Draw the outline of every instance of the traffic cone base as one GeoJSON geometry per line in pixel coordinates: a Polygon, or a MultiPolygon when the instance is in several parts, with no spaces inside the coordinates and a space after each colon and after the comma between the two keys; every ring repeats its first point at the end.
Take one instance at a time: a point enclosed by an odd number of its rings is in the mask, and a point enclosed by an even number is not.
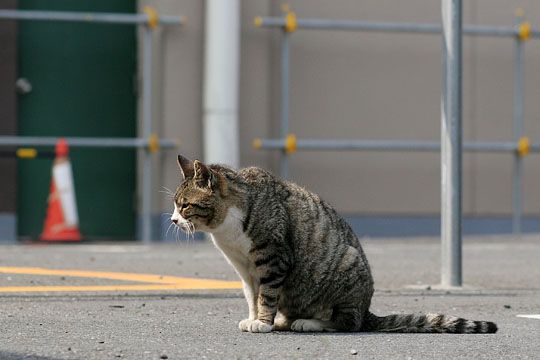
{"type": "Polygon", "coordinates": [[[58,229],[57,232],[52,231],[48,233],[44,233],[40,236],[40,240],[45,241],[81,241],[81,236],[80,231],[76,228],[68,229],[67,227],[62,229],[58,229]]]}

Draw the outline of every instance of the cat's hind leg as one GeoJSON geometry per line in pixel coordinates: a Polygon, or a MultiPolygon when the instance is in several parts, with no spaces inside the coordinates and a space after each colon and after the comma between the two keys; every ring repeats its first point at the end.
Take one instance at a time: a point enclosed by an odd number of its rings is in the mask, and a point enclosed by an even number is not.
{"type": "Polygon", "coordinates": [[[332,317],[332,321],[335,325],[338,331],[345,331],[349,332],[356,331],[361,331],[363,323],[363,313],[361,309],[357,306],[352,305],[350,306],[342,306],[344,305],[335,307],[333,313],[332,317]]]}
{"type": "Polygon", "coordinates": [[[299,332],[323,332],[325,331],[330,332],[337,331],[336,326],[333,321],[316,319],[298,319],[293,321],[290,328],[292,331],[299,332]]]}
{"type": "Polygon", "coordinates": [[[293,322],[293,320],[288,318],[284,315],[278,311],[278,312],[274,320],[273,330],[278,331],[290,331],[291,329],[291,325],[293,322]]]}

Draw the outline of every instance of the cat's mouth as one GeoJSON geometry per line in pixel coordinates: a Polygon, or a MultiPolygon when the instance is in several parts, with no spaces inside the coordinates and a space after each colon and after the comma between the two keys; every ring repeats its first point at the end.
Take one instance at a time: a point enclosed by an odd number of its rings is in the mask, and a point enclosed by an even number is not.
{"type": "Polygon", "coordinates": [[[193,236],[195,231],[196,231],[194,223],[190,221],[186,220],[182,221],[177,223],[175,223],[176,227],[183,231],[185,233],[189,236],[193,236]]]}

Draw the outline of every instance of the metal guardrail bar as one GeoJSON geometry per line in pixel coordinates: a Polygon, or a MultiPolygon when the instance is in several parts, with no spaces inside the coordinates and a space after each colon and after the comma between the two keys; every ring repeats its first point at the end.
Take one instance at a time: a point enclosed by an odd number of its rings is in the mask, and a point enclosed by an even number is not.
{"type": "MultiPolygon", "coordinates": [[[[55,21],[80,22],[105,23],[114,24],[145,24],[149,22],[150,18],[150,14],[127,14],[105,13],[94,13],[74,12],[19,10],[0,10],[0,19],[13,20],[32,20],[55,21]]],[[[186,22],[185,17],[167,15],[159,15],[156,22],[161,25],[180,25],[186,22]]]]}
{"type": "MultiPolygon", "coordinates": [[[[441,150],[440,142],[428,141],[412,141],[390,140],[354,140],[310,139],[296,139],[296,149],[308,151],[329,150],[341,151],[344,150],[351,150],[368,151],[372,150],[383,151],[403,151],[426,152],[435,152],[441,150]]],[[[511,142],[471,142],[463,144],[463,150],[471,152],[515,152],[519,149],[517,143],[511,142]]],[[[282,139],[260,139],[260,149],[273,150],[282,150],[286,148],[286,142],[282,139]]],[[[530,148],[530,152],[540,152],[540,144],[531,144],[530,148]]]]}
{"type": "MultiPolygon", "coordinates": [[[[70,147],[89,147],[112,148],[147,148],[150,144],[150,140],[141,138],[102,138],[80,137],[64,137],[70,147]]],[[[0,136],[0,147],[17,146],[55,146],[60,137],[43,137],[21,136],[0,136]]],[[[169,139],[159,139],[158,142],[160,147],[165,148],[174,148],[178,146],[177,140],[169,139]]]]}
{"type": "MultiPolygon", "coordinates": [[[[298,18],[296,21],[298,29],[315,30],[333,30],[356,31],[389,32],[419,33],[430,34],[442,34],[442,25],[435,23],[426,23],[422,24],[410,23],[379,22],[367,21],[345,20],[311,19],[304,19],[298,18]]],[[[514,37],[519,35],[519,30],[517,26],[513,27],[477,25],[463,25],[463,35],[502,37],[514,37]]],[[[258,21],[257,25],[263,27],[283,27],[287,24],[284,17],[260,17],[258,21]]],[[[540,37],[540,30],[531,29],[531,37],[540,37]]]]}
{"type": "MultiPolygon", "coordinates": [[[[149,139],[131,138],[101,138],[79,137],[64,137],[71,147],[94,147],[117,148],[144,148],[149,146],[151,141],[149,139]]],[[[0,136],[0,147],[11,146],[55,146],[60,138],[56,137],[26,136],[0,136]]],[[[158,142],[160,147],[165,148],[173,148],[178,147],[178,141],[171,139],[159,139],[158,142]]]]}

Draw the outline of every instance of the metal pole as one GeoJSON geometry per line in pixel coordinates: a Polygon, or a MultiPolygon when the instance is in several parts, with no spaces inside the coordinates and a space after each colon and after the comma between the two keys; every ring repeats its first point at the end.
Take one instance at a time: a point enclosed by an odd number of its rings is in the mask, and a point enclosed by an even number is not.
{"type": "MultiPolygon", "coordinates": [[[[103,138],[81,137],[63,137],[68,143],[70,147],[86,147],[109,148],[145,148],[150,146],[150,140],[141,138],[103,138]]],[[[58,141],[62,137],[49,137],[27,136],[0,136],[0,147],[33,146],[55,146],[58,141]]],[[[178,146],[177,141],[170,139],[160,139],[157,141],[160,148],[174,148],[178,146]]]]}
{"type": "MultiPolygon", "coordinates": [[[[289,131],[289,79],[290,59],[289,55],[290,43],[290,33],[284,29],[282,32],[281,47],[281,88],[280,92],[281,96],[281,108],[280,135],[281,139],[285,139],[289,131]]],[[[280,156],[280,174],[283,179],[288,179],[288,155],[284,148],[280,156]]]]}
{"type": "MultiPolygon", "coordinates": [[[[523,136],[524,120],[524,101],[523,97],[524,89],[524,41],[517,35],[514,42],[514,58],[513,71],[514,75],[513,84],[513,132],[515,143],[523,136]]],[[[520,234],[522,230],[522,208],[523,186],[523,158],[517,151],[514,153],[513,176],[512,180],[513,192],[513,211],[512,228],[514,234],[520,234]]],[[[516,26],[523,21],[523,16],[516,16],[516,26]]]]}
{"type": "MultiPolygon", "coordinates": [[[[152,132],[152,45],[153,31],[149,26],[144,26],[143,29],[143,120],[143,137],[148,138],[152,132]]],[[[152,239],[152,175],[153,155],[147,150],[141,150],[143,158],[142,175],[142,217],[141,240],[145,243],[150,243],[152,239]]]]}
{"type": "MultiPolygon", "coordinates": [[[[14,10],[0,10],[0,19],[11,20],[30,20],[53,21],[82,22],[102,23],[121,24],[143,24],[147,23],[149,18],[147,14],[132,14],[110,13],[96,13],[74,12],[52,11],[14,10]]],[[[179,25],[186,21],[184,18],[179,16],[161,15],[157,19],[160,25],[179,25]]]]}
{"type": "Polygon", "coordinates": [[[238,108],[239,98],[240,60],[240,0],[206,0],[205,5],[204,75],[203,80],[203,130],[204,158],[207,163],[216,163],[227,164],[237,169],[240,165],[239,126],[239,113],[238,108]]]}
{"type": "Polygon", "coordinates": [[[461,97],[462,59],[462,7],[461,0],[442,0],[443,42],[443,72],[445,76],[443,94],[441,128],[441,244],[442,251],[441,256],[441,284],[445,287],[462,286],[462,279],[461,201],[462,197],[461,185],[462,171],[462,130],[461,123],[462,101],[461,97]]]}

